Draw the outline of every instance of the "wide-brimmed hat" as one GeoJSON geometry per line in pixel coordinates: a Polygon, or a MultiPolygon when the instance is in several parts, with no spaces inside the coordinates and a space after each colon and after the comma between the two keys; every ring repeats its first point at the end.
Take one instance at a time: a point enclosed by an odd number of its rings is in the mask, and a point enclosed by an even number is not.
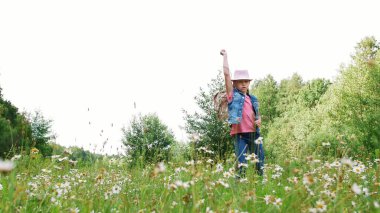
{"type": "Polygon", "coordinates": [[[234,75],[232,79],[233,80],[251,80],[253,79],[249,77],[249,75],[248,70],[236,70],[234,71],[234,75]]]}

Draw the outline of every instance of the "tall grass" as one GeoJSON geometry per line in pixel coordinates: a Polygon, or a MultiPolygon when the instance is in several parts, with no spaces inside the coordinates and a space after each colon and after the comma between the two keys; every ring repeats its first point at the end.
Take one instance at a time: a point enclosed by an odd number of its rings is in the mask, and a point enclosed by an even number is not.
{"type": "Polygon", "coordinates": [[[70,154],[48,158],[43,158],[38,152],[30,155],[25,155],[14,161],[16,167],[10,172],[0,174],[0,212],[380,212],[380,181],[379,177],[380,171],[379,159],[362,161],[347,158],[322,160],[317,157],[291,158],[283,162],[273,162],[266,164],[264,176],[259,176],[254,172],[253,163],[248,164],[246,178],[236,179],[235,174],[235,160],[233,156],[224,163],[217,162],[207,157],[198,157],[198,161],[191,161],[179,160],[156,164],[128,166],[130,162],[123,157],[102,159],[92,164],[84,164],[70,161],[70,154]]]}

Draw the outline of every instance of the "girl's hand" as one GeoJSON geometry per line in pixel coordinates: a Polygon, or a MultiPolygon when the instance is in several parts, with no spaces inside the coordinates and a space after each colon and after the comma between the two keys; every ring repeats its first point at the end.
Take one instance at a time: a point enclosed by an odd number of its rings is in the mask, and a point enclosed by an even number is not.
{"type": "Polygon", "coordinates": [[[226,50],[222,49],[220,52],[221,55],[223,56],[227,56],[226,50]]]}
{"type": "Polygon", "coordinates": [[[256,119],[255,124],[259,127],[261,127],[261,118],[257,120],[256,119]]]}

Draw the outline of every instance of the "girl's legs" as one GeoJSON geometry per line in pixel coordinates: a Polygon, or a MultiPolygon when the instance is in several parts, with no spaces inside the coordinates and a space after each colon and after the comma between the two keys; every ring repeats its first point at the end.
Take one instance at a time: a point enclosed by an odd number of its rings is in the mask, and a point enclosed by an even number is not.
{"type": "Polygon", "coordinates": [[[238,175],[241,177],[244,177],[245,175],[245,166],[242,164],[247,164],[246,155],[248,148],[249,150],[249,145],[248,145],[250,140],[249,133],[240,133],[235,135],[235,153],[237,160],[236,170],[238,171],[238,175]]]}
{"type": "Polygon", "coordinates": [[[264,160],[265,156],[264,153],[263,144],[256,144],[255,141],[260,137],[260,133],[258,132],[259,133],[254,132],[253,134],[252,132],[250,143],[250,153],[254,152],[257,157],[259,161],[260,162],[256,163],[256,168],[257,172],[261,177],[263,174],[264,164],[264,160]],[[253,146],[253,150],[252,148],[253,146]]]}

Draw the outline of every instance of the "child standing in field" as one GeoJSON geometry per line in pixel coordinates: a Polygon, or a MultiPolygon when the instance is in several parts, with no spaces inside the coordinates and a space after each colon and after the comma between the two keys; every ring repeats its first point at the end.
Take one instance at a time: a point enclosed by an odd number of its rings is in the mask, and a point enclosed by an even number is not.
{"type": "Polygon", "coordinates": [[[228,103],[228,122],[231,127],[230,133],[233,137],[235,141],[235,152],[238,162],[238,171],[239,177],[245,177],[245,168],[247,164],[247,156],[253,153],[255,153],[257,161],[256,162],[256,170],[259,175],[263,175],[264,157],[264,153],[262,141],[260,137],[260,132],[261,120],[259,112],[259,104],[257,98],[253,95],[249,94],[249,88],[251,79],[247,70],[236,70],[234,73],[233,79],[231,79],[227,57],[227,53],[224,49],[219,52],[223,57],[223,68],[225,80],[225,84],[228,103]]]}

